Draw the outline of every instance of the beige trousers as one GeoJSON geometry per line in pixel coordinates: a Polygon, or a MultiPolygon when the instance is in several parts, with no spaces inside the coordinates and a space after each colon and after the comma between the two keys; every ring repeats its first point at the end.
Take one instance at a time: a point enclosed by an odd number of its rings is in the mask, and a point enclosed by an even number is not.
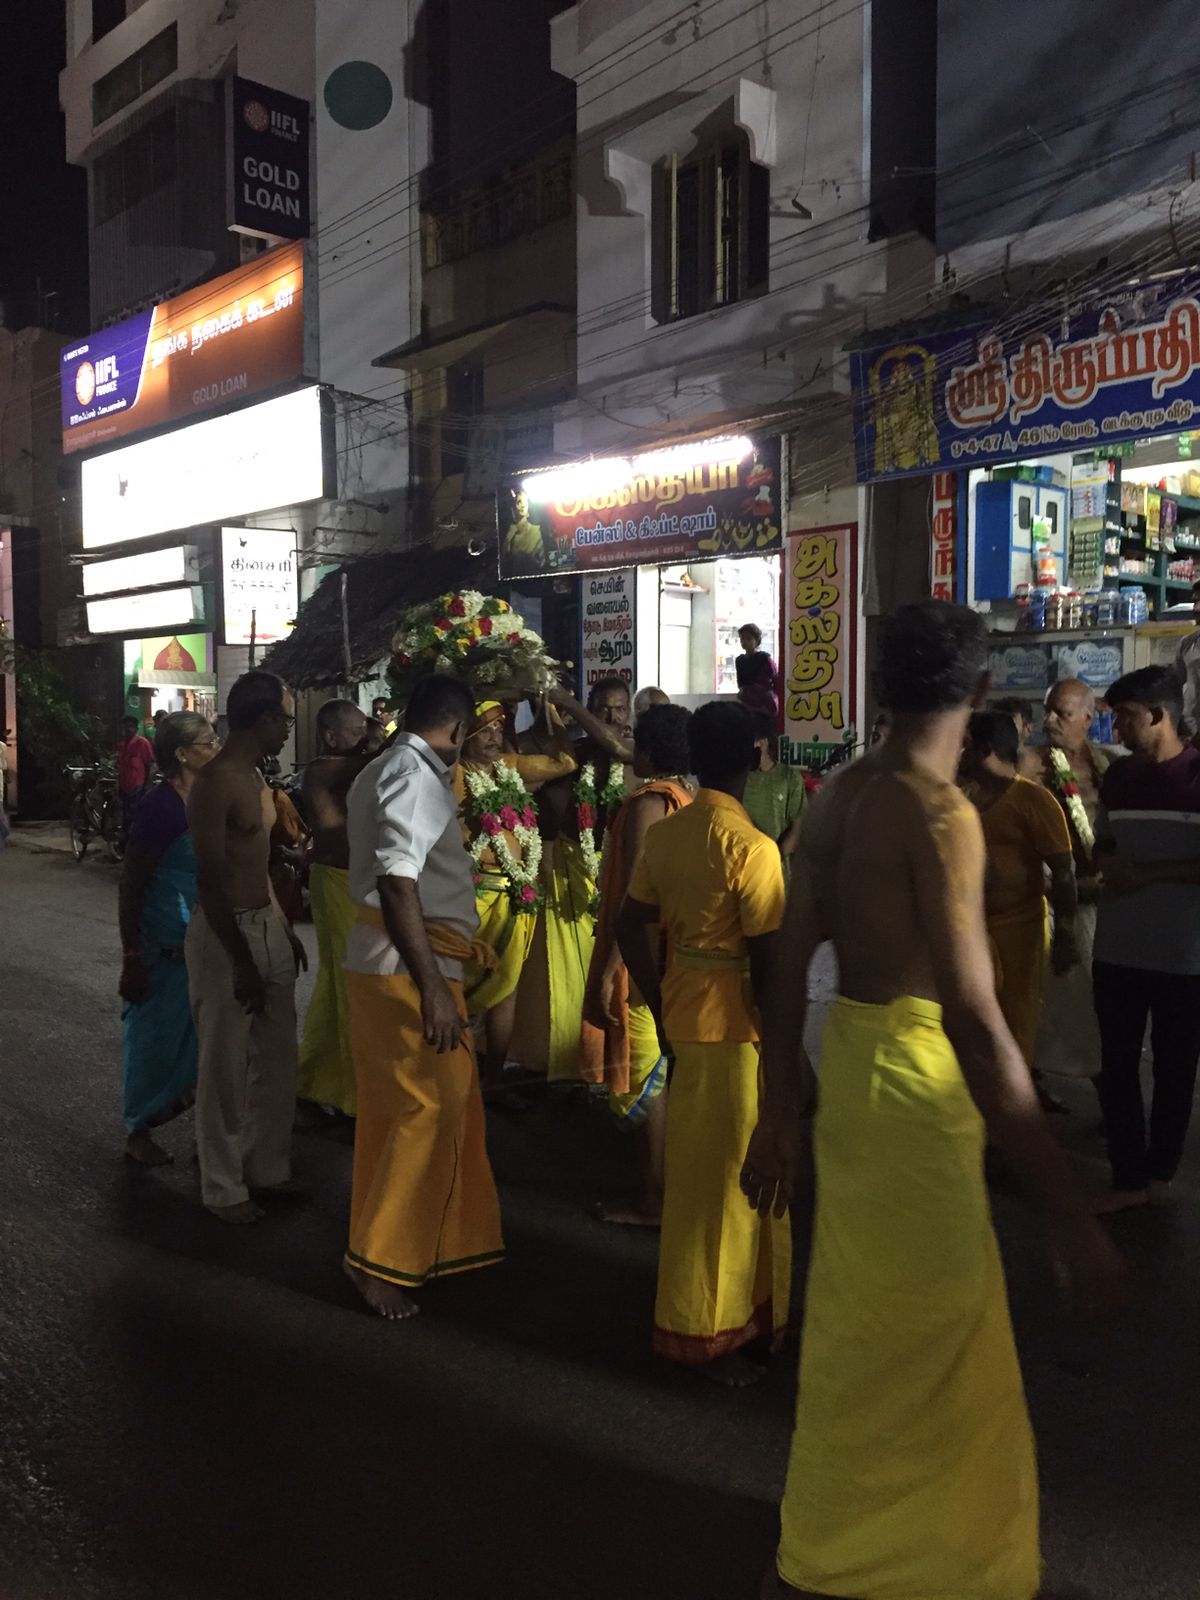
{"type": "Polygon", "coordinates": [[[266,1005],[260,1013],[250,1016],[235,999],[233,966],[198,906],[188,928],[185,947],[191,1007],[200,1051],[195,1120],[203,1202],[209,1206],[227,1206],[247,1201],[249,1188],[270,1188],[288,1180],[297,1083],[297,1038],[294,994],[296,973],[294,956],[287,932],[272,907],[237,913],[237,921],[266,985],[266,1005]]]}

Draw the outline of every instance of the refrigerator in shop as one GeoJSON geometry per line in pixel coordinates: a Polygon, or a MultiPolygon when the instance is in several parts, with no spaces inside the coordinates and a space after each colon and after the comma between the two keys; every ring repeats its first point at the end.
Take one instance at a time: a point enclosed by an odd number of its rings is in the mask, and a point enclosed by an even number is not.
{"type": "Polygon", "coordinates": [[[1032,703],[1036,728],[1040,731],[1043,713],[1042,703],[1049,688],[1058,681],[1076,677],[1093,689],[1098,697],[1122,674],[1149,665],[1165,665],[1173,661],[1181,639],[1194,629],[1190,619],[1107,630],[1070,630],[1039,633],[992,633],[989,641],[990,701],[1015,695],[1032,703]]]}
{"type": "Polygon", "coordinates": [[[715,562],[714,599],[715,652],[715,691],[719,694],[737,694],[735,659],[743,651],[737,630],[751,622],[762,630],[762,647],[774,661],[779,662],[779,556],[773,555],[715,562]]]}

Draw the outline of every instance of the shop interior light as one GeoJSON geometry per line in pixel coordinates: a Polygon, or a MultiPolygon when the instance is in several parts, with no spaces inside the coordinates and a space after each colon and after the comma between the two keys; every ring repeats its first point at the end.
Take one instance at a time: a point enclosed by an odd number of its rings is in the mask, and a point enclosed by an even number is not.
{"type": "Polygon", "coordinates": [[[204,614],[203,589],[199,586],[186,586],[178,588],[137,595],[120,596],[86,601],[87,632],[94,634],[138,632],[149,635],[187,626],[202,621],[204,614]]]}
{"type": "Polygon", "coordinates": [[[746,437],[734,436],[692,442],[631,457],[598,458],[531,474],[521,481],[521,487],[534,502],[586,501],[623,487],[638,477],[656,477],[686,470],[697,464],[739,462],[754,452],[753,442],[746,437]]]}

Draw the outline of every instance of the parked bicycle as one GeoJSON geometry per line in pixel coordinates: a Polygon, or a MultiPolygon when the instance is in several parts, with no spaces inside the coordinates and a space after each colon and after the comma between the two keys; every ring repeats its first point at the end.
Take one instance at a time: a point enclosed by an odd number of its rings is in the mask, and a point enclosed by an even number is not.
{"type": "Polygon", "coordinates": [[[124,858],[127,831],[125,816],[114,767],[110,763],[83,767],[67,767],[66,772],[74,782],[69,815],[72,853],[77,861],[83,860],[93,839],[99,838],[107,844],[112,860],[119,861],[124,858]]]}

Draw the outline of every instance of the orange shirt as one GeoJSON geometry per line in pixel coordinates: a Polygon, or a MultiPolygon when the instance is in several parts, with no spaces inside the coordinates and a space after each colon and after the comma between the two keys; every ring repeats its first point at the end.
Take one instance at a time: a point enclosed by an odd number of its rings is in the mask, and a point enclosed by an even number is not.
{"type": "Polygon", "coordinates": [[[758,1022],[749,987],[746,940],[778,930],[786,896],[778,847],[754,826],[741,804],[722,792],[701,788],[692,804],[650,827],[628,891],[631,898],[659,909],[668,937],[668,961],[663,983],[664,1024],[673,1042],[752,1042],[758,1039],[758,1022]]]}
{"type": "Polygon", "coordinates": [[[1038,784],[1017,776],[997,801],[980,814],[987,855],[986,916],[1036,915],[1042,907],[1045,892],[1044,863],[1050,858],[1071,854],[1071,840],[1064,814],[1055,797],[1038,784]]]}

